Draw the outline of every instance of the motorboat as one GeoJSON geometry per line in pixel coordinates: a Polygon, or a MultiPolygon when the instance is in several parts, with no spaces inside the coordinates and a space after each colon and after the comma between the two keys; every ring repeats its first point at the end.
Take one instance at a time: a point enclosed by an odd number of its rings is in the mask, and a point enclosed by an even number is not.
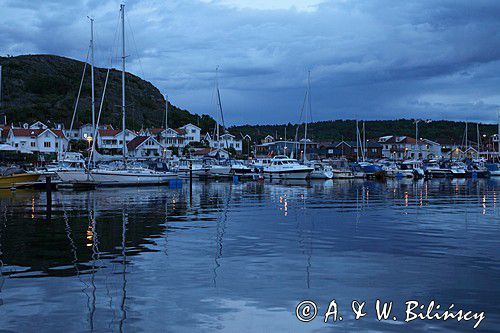
{"type": "Polygon", "coordinates": [[[40,174],[35,172],[29,173],[19,168],[15,167],[9,167],[0,169],[0,189],[7,189],[21,185],[25,184],[34,183],[38,181],[40,174]]]}
{"type": "Polygon", "coordinates": [[[472,160],[467,166],[465,177],[472,178],[487,178],[490,176],[490,172],[486,166],[486,165],[483,160],[472,160]]]}
{"type": "Polygon", "coordinates": [[[227,177],[238,176],[242,177],[249,176],[253,173],[253,169],[249,166],[238,160],[227,160],[223,161],[217,161],[217,163],[212,164],[209,172],[212,177],[227,177]]]}
{"type": "Polygon", "coordinates": [[[313,170],[310,174],[309,177],[311,179],[332,179],[333,177],[333,170],[331,166],[327,164],[318,162],[312,162],[308,164],[310,165],[309,166],[313,168],[313,170]]]}
{"type": "Polygon", "coordinates": [[[500,177],[500,163],[487,163],[489,164],[485,164],[485,166],[488,170],[490,174],[490,176],[495,177],[500,177]]]}
{"type": "Polygon", "coordinates": [[[435,160],[429,160],[428,162],[424,164],[424,171],[426,176],[431,178],[438,177],[436,178],[452,177],[453,173],[450,168],[446,168],[441,165],[435,160]]]}
{"type": "Polygon", "coordinates": [[[297,160],[284,156],[279,155],[273,158],[270,165],[264,167],[263,171],[265,176],[274,179],[306,179],[314,169],[314,168],[305,165],[299,164],[297,160]]]}
{"type": "Polygon", "coordinates": [[[403,172],[407,171],[411,171],[412,175],[413,173],[413,178],[423,178],[425,175],[422,162],[417,160],[408,160],[400,163],[399,162],[399,167],[403,172]]]}
{"type": "Polygon", "coordinates": [[[326,162],[331,166],[332,174],[332,178],[337,179],[350,179],[355,178],[355,174],[354,172],[350,167],[349,162],[347,159],[343,158],[340,158],[336,159],[331,159],[326,162]]]}

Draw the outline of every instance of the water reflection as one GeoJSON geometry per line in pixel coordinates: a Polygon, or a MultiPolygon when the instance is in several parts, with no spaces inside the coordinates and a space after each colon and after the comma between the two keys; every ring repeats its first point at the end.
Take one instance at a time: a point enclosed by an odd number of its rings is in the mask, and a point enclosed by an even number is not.
{"type": "MultiPolygon", "coordinates": [[[[195,183],[191,194],[189,188],[170,190],[165,188],[105,189],[88,192],[53,192],[51,220],[47,218],[47,198],[44,193],[26,191],[0,192],[0,312],[0,328],[15,331],[165,331],[246,331],[268,327],[283,331],[330,330],[332,326],[318,322],[306,326],[293,319],[294,306],[302,299],[313,299],[324,306],[332,297],[347,305],[353,298],[372,300],[380,297],[400,301],[411,298],[436,299],[486,311],[489,316],[482,330],[494,329],[500,322],[498,307],[500,267],[497,257],[500,235],[497,195],[500,185],[499,181],[462,179],[452,180],[414,181],[403,179],[383,183],[358,180],[311,182],[306,185],[286,182],[268,183],[195,183]]],[[[401,326],[365,321],[347,320],[334,328],[346,331],[400,331],[401,326]]],[[[469,331],[467,324],[432,323],[442,331],[469,331]]],[[[416,323],[405,327],[405,332],[430,330],[430,323],[416,323]]]]}

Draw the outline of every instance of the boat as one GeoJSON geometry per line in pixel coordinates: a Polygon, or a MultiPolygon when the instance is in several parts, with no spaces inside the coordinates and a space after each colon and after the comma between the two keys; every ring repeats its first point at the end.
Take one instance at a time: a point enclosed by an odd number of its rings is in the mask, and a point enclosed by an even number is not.
{"type": "Polygon", "coordinates": [[[319,162],[310,162],[308,165],[313,168],[313,171],[310,173],[309,178],[312,179],[332,179],[333,177],[333,170],[331,166],[327,164],[319,162]]]}
{"type": "Polygon", "coordinates": [[[264,176],[273,179],[304,179],[308,178],[310,174],[314,169],[311,167],[305,165],[299,164],[297,160],[288,157],[283,155],[279,155],[274,157],[271,162],[270,166],[265,166],[263,170],[264,176]]]}
{"type": "Polygon", "coordinates": [[[488,170],[490,174],[490,176],[495,177],[500,177],[500,163],[487,163],[489,164],[485,164],[485,166],[488,170]]]}
{"type": "MultiPolygon", "coordinates": [[[[122,140],[123,145],[122,150],[123,163],[119,165],[100,166],[96,168],[90,168],[90,162],[89,163],[89,170],[60,171],[56,172],[63,182],[74,183],[94,181],[97,185],[112,186],[123,186],[150,185],[167,183],[169,180],[177,178],[176,174],[171,172],[161,172],[138,166],[131,165],[127,160],[126,124],[125,83],[125,61],[126,57],[125,50],[125,33],[124,28],[125,10],[125,6],[121,4],[120,8],[122,28],[122,68],[121,72],[122,76],[122,102],[121,106],[122,116],[122,128],[123,136],[122,140]]],[[[94,162],[95,139],[92,144],[90,161],[94,162]]],[[[101,111],[99,109],[99,118],[101,111]]],[[[104,87],[106,86],[107,78],[104,87]]],[[[96,132],[94,127],[94,134],[96,132]]]]}
{"type": "Polygon", "coordinates": [[[122,169],[114,169],[98,168],[90,170],[90,179],[99,185],[108,186],[123,186],[152,185],[167,184],[170,180],[178,178],[176,174],[172,172],[160,172],[140,167],[127,167],[122,169]]]}
{"type": "Polygon", "coordinates": [[[208,164],[204,161],[200,159],[181,159],[176,163],[175,163],[172,169],[179,177],[184,178],[188,178],[192,175],[193,178],[208,178],[210,174],[211,165],[208,164]]]}
{"type": "Polygon", "coordinates": [[[37,182],[41,174],[35,172],[29,173],[19,168],[15,167],[8,167],[6,168],[0,169],[0,189],[8,189],[18,187],[18,186],[31,184],[37,182]]]}
{"type": "Polygon", "coordinates": [[[450,163],[449,167],[450,171],[451,169],[452,177],[457,178],[462,178],[466,177],[467,166],[465,163],[457,161],[450,163]]]}
{"type": "Polygon", "coordinates": [[[371,178],[384,178],[385,176],[385,172],[382,167],[381,165],[369,162],[364,161],[360,161],[353,164],[353,168],[355,168],[356,172],[362,172],[364,176],[364,177],[371,178]]]}
{"type": "Polygon", "coordinates": [[[350,179],[355,178],[355,174],[353,170],[350,168],[349,161],[345,158],[340,158],[336,159],[330,159],[325,162],[330,165],[332,173],[332,178],[335,179],[350,179]]]}
{"type": "Polygon", "coordinates": [[[429,160],[424,164],[424,168],[425,176],[431,178],[437,178],[452,177],[453,173],[450,168],[448,168],[442,167],[438,161],[434,160],[429,160]]]}
{"type": "Polygon", "coordinates": [[[486,166],[486,165],[483,160],[482,160],[476,159],[478,160],[472,160],[467,166],[465,177],[470,178],[488,178],[490,175],[490,173],[486,166]]]}
{"type": "Polygon", "coordinates": [[[210,170],[209,169],[210,176],[215,177],[233,177],[231,176],[248,177],[253,178],[253,170],[251,166],[246,165],[242,162],[237,160],[227,160],[225,161],[217,161],[217,163],[212,164],[210,170]]]}
{"type": "Polygon", "coordinates": [[[399,163],[399,168],[404,171],[406,170],[410,170],[413,174],[413,178],[417,179],[419,178],[423,178],[425,175],[422,162],[417,160],[409,160],[399,163]]]}

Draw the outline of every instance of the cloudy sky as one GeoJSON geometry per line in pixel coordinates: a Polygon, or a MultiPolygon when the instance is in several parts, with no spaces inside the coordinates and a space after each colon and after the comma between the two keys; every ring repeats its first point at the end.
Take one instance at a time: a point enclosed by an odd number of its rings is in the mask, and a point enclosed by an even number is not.
{"type": "MultiPolygon", "coordinates": [[[[172,103],[198,113],[215,113],[212,98],[216,66],[220,67],[219,78],[225,115],[229,124],[297,122],[307,83],[307,71],[311,70],[312,120],[349,119],[433,118],[438,119],[496,121],[500,100],[500,1],[424,0],[413,1],[365,0],[150,0],[130,1],[126,3],[128,70],[150,81],[170,97],[172,103]]],[[[117,65],[118,48],[116,35],[120,1],[104,0],[0,0],[0,54],[51,53],[84,60],[89,38],[88,14],[95,18],[96,61],[99,66],[117,65]]]]}

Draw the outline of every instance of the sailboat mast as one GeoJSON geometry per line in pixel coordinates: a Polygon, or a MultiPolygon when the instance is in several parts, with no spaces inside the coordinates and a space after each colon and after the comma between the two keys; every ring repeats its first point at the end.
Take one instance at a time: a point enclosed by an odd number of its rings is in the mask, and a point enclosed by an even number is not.
{"type": "MultiPolygon", "coordinates": [[[[216,111],[217,116],[216,119],[216,130],[217,144],[217,148],[220,149],[220,135],[219,130],[220,116],[219,111],[216,111]]],[[[219,93],[218,74],[218,65],[216,68],[216,96],[217,100],[216,103],[219,108],[220,108],[219,102],[220,104],[219,93]]]]}
{"type": "MultiPolygon", "coordinates": [[[[306,110],[305,119],[305,129],[304,140],[304,144],[303,161],[306,162],[307,160],[307,139],[308,121],[308,117],[307,119],[308,114],[306,110]]],[[[309,108],[309,112],[311,112],[311,104],[310,77],[310,69],[308,72],[308,87],[307,92],[309,108]]]]}
{"type": "MultiPolygon", "coordinates": [[[[497,158],[499,162],[500,160],[500,110],[498,110],[497,113],[497,126],[498,124],[497,136],[498,154],[497,158]]],[[[1,65],[0,67],[0,82],[1,80],[1,65]]]]}
{"type": "Polygon", "coordinates": [[[468,149],[468,123],[466,120],[465,125],[465,149],[468,149]]]}
{"type": "Polygon", "coordinates": [[[122,151],[124,162],[126,159],[126,121],[125,98],[125,62],[126,58],[125,51],[125,32],[124,15],[125,5],[121,3],[120,7],[121,13],[122,37],[122,103],[121,107],[122,111],[122,120],[123,142],[123,146],[122,151]]]}
{"type": "Polygon", "coordinates": [[[476,124],[476,129],[477,141],[478,155],[480,152],[480,136],[479,127],[479,123],[476,124]]]}
{"type": "Polygon", "coordinates": [[[165,98],[166,102],[165,109],[165,130],[168,129],[168,96],[166,93],[165,98]]]}
{"type": "Polygon", "coordinates": [[[359,124],[358,126],[359,121],[357,119],[356,122],[356,157],[357,155],[356,161],[359,161],[359,124]]]}
{"type": "MultiPolygon", "coordinates": [[[[91,34],[90,44],[91,52],[91,103],[92,125],[92,134],[93,136],[95,132],[96,134],[95,113],[95,95],[94,72],[94,18],[90,18],[91,34]]],[[[92,164],[94,167],[95,154],[92,154],[92,164]]],[[[94,136],[93,140],[97,140],[94,136]]]]}
{"type": "Polygon", "coordinates": [[[90,21],[90,29],[91,36],[90,40],[91,56],[91,103],[92,123],[92,133],[96,132],[95,131],[95,97],[94,76],[94,19],[89,17],[90,21]]]}
{"type": "Polygon", "coordinates": [[[363,163],[365,160],[366,148],[366,144],[365,127],[365,121],[363,121],[363,141],[361,146],[362,152],[363,163]]]}

